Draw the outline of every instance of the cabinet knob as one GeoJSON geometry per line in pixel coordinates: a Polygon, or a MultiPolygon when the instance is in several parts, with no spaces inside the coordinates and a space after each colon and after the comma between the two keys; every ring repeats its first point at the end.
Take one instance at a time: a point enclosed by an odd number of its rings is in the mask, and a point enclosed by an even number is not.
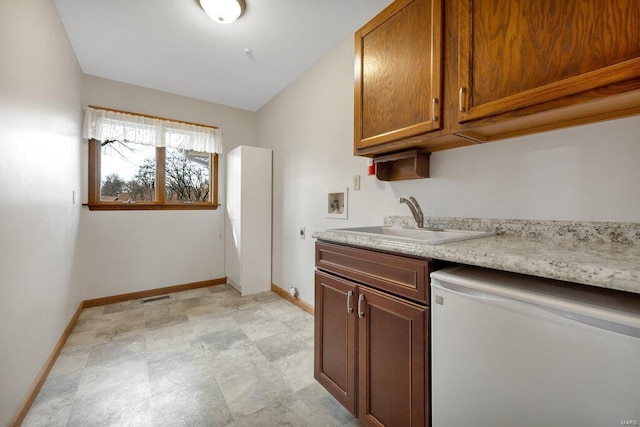
{"type": "Polygon", "coordinates": [[[365,298],[364,294],[360,294],[358,300],[358,316],[359,318],[363,318],[364,317],[363,304],[365,298]]]}
{"type": "Polygon", "coordinates": [[[348,291],[347,296],[347,313],[351,313],[353,312],[353,308],[351,306],[351,300],[353,295],[353,291],[348,291]]]}

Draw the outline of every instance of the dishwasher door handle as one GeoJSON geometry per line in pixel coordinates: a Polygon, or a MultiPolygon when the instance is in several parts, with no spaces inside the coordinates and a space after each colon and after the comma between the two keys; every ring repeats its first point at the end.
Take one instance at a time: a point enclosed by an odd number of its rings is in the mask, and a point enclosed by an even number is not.
{"type": "Polygon", "coordinates": [[[365,313],[364,313],[363,309],[363,305],[365,297],[364,294],[360,294],[358,300],[358,316],[359,318],[363,318],[365,313]]]}

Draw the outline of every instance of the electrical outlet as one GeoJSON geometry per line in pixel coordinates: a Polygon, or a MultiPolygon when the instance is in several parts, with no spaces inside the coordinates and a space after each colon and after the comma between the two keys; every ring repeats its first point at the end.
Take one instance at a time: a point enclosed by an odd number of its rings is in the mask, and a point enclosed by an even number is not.
{"type": "Polygon", "coordinates": [[[305,239],[306,236],[305,227],[300,227],[299,233],[300,239],[305,239]]]}
{"type": "Polygon", "coordinates": [[[360,175],[355,175],[353,181],[353,191],[360,190],[360,175]]]}

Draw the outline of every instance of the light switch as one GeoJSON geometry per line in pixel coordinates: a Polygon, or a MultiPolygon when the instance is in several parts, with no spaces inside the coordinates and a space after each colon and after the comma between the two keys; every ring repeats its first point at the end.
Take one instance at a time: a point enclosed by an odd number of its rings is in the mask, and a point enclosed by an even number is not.
{"type": "Polygon", "coordinates": [[[360,175],[355,175],[353,181],[353,191],[360,190],[360,175]]]}

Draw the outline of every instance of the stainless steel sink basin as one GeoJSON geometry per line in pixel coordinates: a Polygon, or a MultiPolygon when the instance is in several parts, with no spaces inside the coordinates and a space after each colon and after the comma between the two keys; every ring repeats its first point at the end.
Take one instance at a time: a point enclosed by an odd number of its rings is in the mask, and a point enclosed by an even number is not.
{"type": "Polygon", "coordinates": [[[385,226],[372,226],[370,227],[360,227],[337,229],[330,230],[360,235],[374,237],[383,237],[387,239],[403,241],[416,241],[434,245],[484,237],[492,236],[496,234],[495,232],[490,232],[463,230],[437,229],[431,229],[427,228],[417,229],[404,228],[385,226]]]}

